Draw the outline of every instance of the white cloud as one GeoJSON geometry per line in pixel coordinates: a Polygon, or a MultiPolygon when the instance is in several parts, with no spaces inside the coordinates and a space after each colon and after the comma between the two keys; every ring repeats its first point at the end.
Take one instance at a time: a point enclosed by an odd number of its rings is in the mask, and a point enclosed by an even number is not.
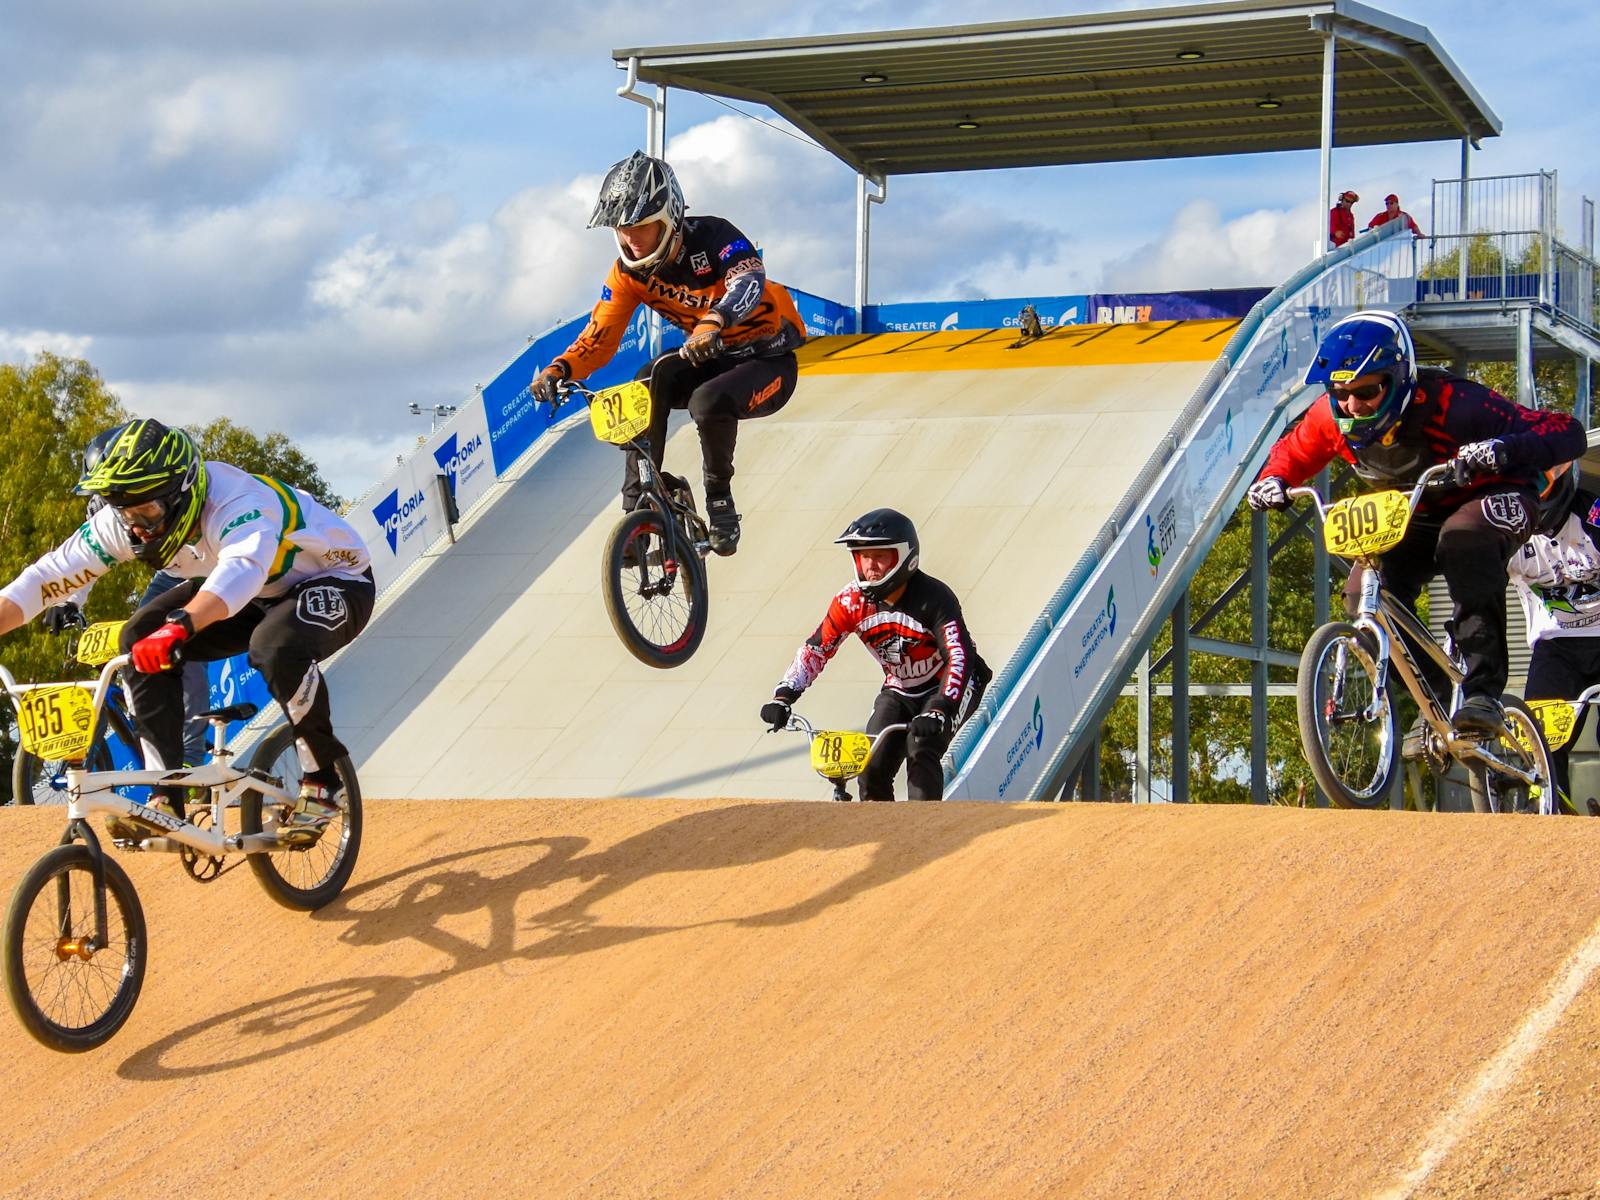
{"type": "Polygon", "coordinates": [[[63,357],[85,358],[89,353],[94,340],[87,336],[58,331],[36,330],[23,331],[0,328],[0,361],[11,362],[47,352],[63,357]]]}

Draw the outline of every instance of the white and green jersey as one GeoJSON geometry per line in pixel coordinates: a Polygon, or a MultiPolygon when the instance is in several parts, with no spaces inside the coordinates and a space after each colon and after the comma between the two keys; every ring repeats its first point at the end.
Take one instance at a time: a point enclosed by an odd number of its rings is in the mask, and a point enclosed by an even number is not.
{"type": "Polygon", "coordinates": [[[1545,638],[1572,636],[1600,636],[1600,554],[1579,516],[1571,513],[1554,537],[1536,533],[1513,555],[1508,565],[1508,573],[1523,607],[1530,646],[1545,638]]]}
{"type": "MultiPolygon", "coordinates": [[[[201,590],[216,594],[232,616],[255,597],[279,597],[307,578],[326,576],[360,580],[371,564],[367,548],[354,528],[307,493],[265,476],[256,476],[220,462],[207,462],[208,490],[197,533],[163,569],[185,579],[204,579],[201,590]]],[[[133,544],[114,508],[102,507],[62,544],[38,559],[0,592],[31,620],[45,608],[69,599],[77,600],[116,563],[134,560],[133,544]]]]}

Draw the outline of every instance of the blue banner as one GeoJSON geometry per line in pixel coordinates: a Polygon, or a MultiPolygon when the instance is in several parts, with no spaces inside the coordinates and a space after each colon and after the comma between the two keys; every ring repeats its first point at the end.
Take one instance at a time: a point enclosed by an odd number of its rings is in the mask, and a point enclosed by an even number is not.
{"type": "Polygon", "coordinates": [[[795,303],[803,321],[807,337],[813,337],[852,333],[854,329],[854,308],[849,306],[785,285],[795,303]]]}
{"type": "Polygon", "coordinates": [[[1262,287],[1152,293],[1097,294],[1089,297],[1089,315],[1085,322],[1103,325],[1199,319],[1235,319],[1245,317],[1254,305],[1267,295],[1270,289],[1262,287]]]}
{"type": "Polygon", "coordinates": [[[984,300],[867,305],[865,327],[867,333],[896,332],[923,332],[1011,328],[1019,327],[1022,307],[1032,304],[1044,329],[1087,323],[1088,296],[1025,297],[984,300]]]}

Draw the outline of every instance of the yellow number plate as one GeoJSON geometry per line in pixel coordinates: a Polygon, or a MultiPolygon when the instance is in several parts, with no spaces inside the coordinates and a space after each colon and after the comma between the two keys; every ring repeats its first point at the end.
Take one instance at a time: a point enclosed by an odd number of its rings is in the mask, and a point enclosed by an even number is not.
{"type": "Polygon", "coordinates": [[[815,734],[811,744],[811,764],[818,773],[828,779],[846,780],[857,777],[866,766],[872,747],[872,739],[862,733],[851,731],[825,731],[815,734]]]}
{"type": "Polygon", "coordinates": [[[1409,496],[1399,491],[1384,491],[1338,501],[1328,508],[1324,528],[1325,545],[1329,552],[1346,557],[1374,556],[1403,540],[1411,514],[1409,496]]]}
{"type": "Polygon", "coordinates": [[[101,666],[117,655],[120,631],[126,621],[113,621],[93,624],[83,631],[78,641],[76,655],[77,661],[90,666],[101,666]]]}
{"type": "Polygon", "coordinates": [[[651,416],[651,397],[649,387],[643,381],[635,381],[620,386],[604,389],[596,393],[589,406],[589,414],[595,435],[599,440],[622,446],[647,430],[651,416]]]}
{"type": "Polygon", "coordinates": [[[73,684],[30,690],[22,695],[18,708],[21,747],[42,760],[76,760],[85,757],[92,742],[94,710],[93,697],[88,689],[73,684]]]}
{"type": "Polygon", "coordinates": [[[1569,701],[1561,699],[1532,700],[1527,703],[1539,724],[1549,747],[1553,750],[1559,749],[1571,739],[1578,715],[1575,708],[1569,701]]]}

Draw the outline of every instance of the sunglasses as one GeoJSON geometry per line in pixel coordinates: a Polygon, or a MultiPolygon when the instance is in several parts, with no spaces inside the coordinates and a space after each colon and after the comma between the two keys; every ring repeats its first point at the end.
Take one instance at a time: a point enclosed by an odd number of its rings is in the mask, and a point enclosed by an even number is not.
{"type": "Polygon", "coordinates": [[[1342,402],[1348,399],[1360,402],[1367,402],[1380,398],[1387,386],[1382,382],[1376,382],[1357,388],[1343,388],[1335,385],[1329,388],[1330,393],[1336,401],[1342,402]]]}

